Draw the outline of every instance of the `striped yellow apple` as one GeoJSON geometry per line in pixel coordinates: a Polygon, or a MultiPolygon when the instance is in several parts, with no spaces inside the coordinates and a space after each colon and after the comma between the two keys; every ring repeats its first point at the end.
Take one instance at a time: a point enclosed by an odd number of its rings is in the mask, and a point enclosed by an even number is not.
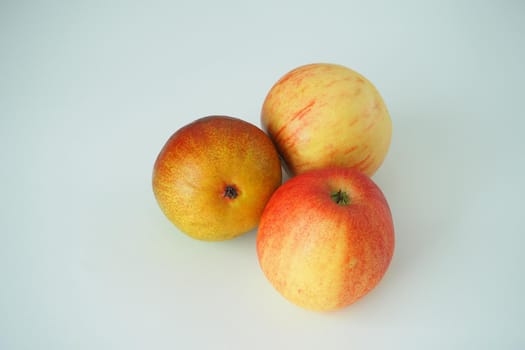
{"type": "Polygon", "coordinates": [[[333,166],[355,167],[369,176],[373,175],[383,162],[390,145],[392,129],[391,119],[381,95],[371,82],[362,75],[353,70],[341,65],[325,63],[316,63],[298,67],[287,73],[276,82],[267,95],[262,106],[261,121],[263,127],[271,137],[283,159],[288,173],[295,175],[305,171],[333,166]]]}
{"type": "Polygon", "coordinates": [[[266,277],[279,293],[294,304],[309,310],[322,311],[338,310],[352,304],[372,290],[382,279],[392,259],[394,250],[394,225],[388,204],[381,190],[368,176],[353,168],[326,168],[306,172],[293,177],[276,190],[267,204],[259,225],[256,241],[257,254],[260,266],[266,277]]]}
{"type": "Polygon", "coordinates": [[[268,136],[256,126],[240,119],[226,116],[209,116],[197,120],[177,130],[169,139],[160,152],[154,164],[152,184],[155,197],[160,207],[169,220],[184,233],[196,239],[208,241],[217,241],[231,239],[249,231],[257,226],[264,207],[271,195],[281,183],[281,165],[277,151],[268,136]]]}

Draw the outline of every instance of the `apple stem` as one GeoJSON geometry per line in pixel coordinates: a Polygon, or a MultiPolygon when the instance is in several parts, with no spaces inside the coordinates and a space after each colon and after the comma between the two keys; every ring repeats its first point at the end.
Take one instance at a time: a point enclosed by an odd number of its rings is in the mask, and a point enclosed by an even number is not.
{"type": "Polygon", "coordinates": [[[349,205],[350,203],[350,198],[348,194],[340,189],[340,190],[331,194],[331,198],[336,204],[344,206],[345,205],[349,205]]]}
{"type": "Polygon", "coordinates": [[[229,199],[234,199],[238,196],[238,192],[235,186],[231,185],[227,185],[225,188],[224,195],[224,197],[231,198],[229,199]]]}

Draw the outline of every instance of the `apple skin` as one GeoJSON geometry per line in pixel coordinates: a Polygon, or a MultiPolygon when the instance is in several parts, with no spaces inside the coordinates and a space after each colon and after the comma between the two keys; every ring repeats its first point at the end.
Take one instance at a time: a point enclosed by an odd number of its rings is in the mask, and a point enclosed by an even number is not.
{"type": "Polygon", "coordinates": [[[271,195],[282,182],[282,174],[279,156],[269,137],[259,128],[243,120],[226,116],[209,116],[197,120],[177,130],[168,140],[159,154],[154,165],[152,182],[153,192],[160,207],[168,219],[183,232],[197,240],[216,241],[231,239],[251,230],[257,226],[264,207],[271,195]]]}
{"type": "Polygon", "coordinates": [[[309,170],[334,166],[355,167],[370,176],[380,167],[390,147],[392,128],[391,119],[384,102],[374,85],[360,74],[344,66],[326,63],[315,63],[299,67],[289,72],[277,81],[266,96],[261,113],[261,123],[274,142],[284,161],[285,168],[290,175],[296,175],[309,170]]]}
{"type": "Polygon", "coordinates": [[[369,177],[355,169],[349,168],[326,168],[310,171],[293,177],[276,190],[267,204],[261,219],[256,240],[257,254],[260,266],[266,277],[279,293],[293,303],[303,308],[316,311],[329,311],[341,309],[353,303],[371,291],[379,282],[387,270],[393,256],[395,242],[393,221],[388,204],[381,190],[369,177]],[[336,197],[343,192],[347,194],[349,203],[345,204],[336,204],[336,197]]]}

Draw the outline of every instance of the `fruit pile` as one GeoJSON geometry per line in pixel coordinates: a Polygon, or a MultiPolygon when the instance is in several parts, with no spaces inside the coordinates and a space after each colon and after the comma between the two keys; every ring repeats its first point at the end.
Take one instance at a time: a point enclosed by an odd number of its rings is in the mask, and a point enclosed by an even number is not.
{"type": "Polygon", "coordinates": [[[357,72],[341,65],[318,63],[299,67],[289,72],[276,82],[267,95],[262,107],[261,120],[263,130],[243,120],[226,116],[211,116],[198,119],[175,132],[164,145],[154,164],[153,190],[159,206],[170,221],[183,232],[196,239],[210,241],[232,239],[257,227],[256,248],[260,266],[267,279],[281,295],[298,306],[315,311],[337,310],[349,305],[365,295],[377,285],[389,266],[394,250],[394,228],[389,206],[381,190],[370,177],[382,164],[390,145],[392,128],[389,114],[381,96],[371,82],[357,72]],[[283,184],[281,164],[291,178],[283,184]]]}

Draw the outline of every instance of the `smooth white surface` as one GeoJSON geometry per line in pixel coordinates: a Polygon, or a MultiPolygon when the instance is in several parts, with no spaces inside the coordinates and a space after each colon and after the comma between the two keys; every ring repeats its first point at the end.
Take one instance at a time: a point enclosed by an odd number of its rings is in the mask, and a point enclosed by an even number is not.
{"type": "Polygon", "coordinates": [[[219,1],[40,2],[4,1],[0,4],[0,284],[0,349],[521,349],[525,347],[524,198],[525,161],[524,156],[525,4],[521,1],[327,1],[317,2],[268,0],[263,2],[219,1]],[[259,124],[260,107],[269,88],[284,73],[301,64],[321,61],[344,64],[362,73],[376,85],[388,105],[394,124],[393,142],[387,160],[374,178],[389,200],[395,220],[397,245],[392,265],[381,284],[363,300],[339,313],[319,314],[301,310],[279,297],[261,273],[255,255],[255,232],[229,242],[207,244],[189,239],[178,231],[162,216],[149,185],[155,156],[172,132],[194,119],[211,114],[228,114],[259,124]]]}

